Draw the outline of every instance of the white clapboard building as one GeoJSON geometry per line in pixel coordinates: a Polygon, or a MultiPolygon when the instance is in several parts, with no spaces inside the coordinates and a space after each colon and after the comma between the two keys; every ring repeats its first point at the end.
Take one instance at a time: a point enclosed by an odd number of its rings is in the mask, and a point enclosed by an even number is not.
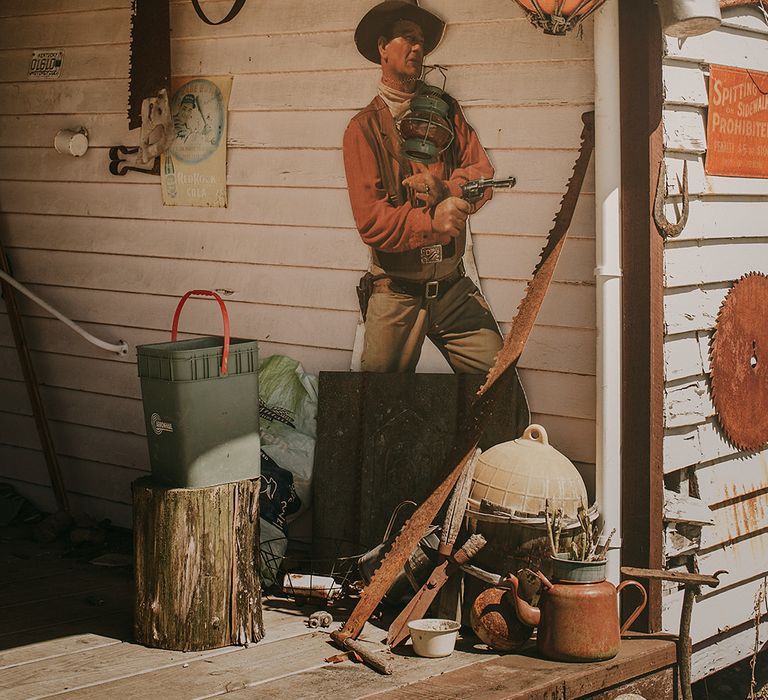
{"type": "MultiPolygon", "coordinates": [[[[532,26],[513,0],[422,0],[449,23],[443,41],[427,61],[446,66],[448,90],[461,102],[500,176],[516,175],[517,187],[501,192],[471,221],[474,256],[484,292],[506,331],[545,242],[578,153],[583,113],[596,109],[597,144],[561,260],[519,367],[535,422],[546,426],[552,444],[576,463],[624,545],[611,553],[614,579],[619,565],[728,572],[717,589],[703,589],[693,611],[694,680],[748,656],[768,639],[768,615],[756,629],[754,609],[768,570],[768,451],[741,453],[722,437],[708,385],[708,350],[719,306],[734,282],[751,270],[768,274],[768,179],[706,176],[708,79],[711,64],[768,71],[768,20],[758,4],[724,9],[721,28],[683,40],[663,36],[653,0],[613,0],[566,37],[549,36],[532,26]],[[691,213],[682,234],[664,239],[653,222],[652,209],[661,159],[666,163],[667,218],[674,223],[681,210],[677,179],[688,162],[691,213]]],[[[369,259],[354,227],[346,190],[340,143],[347,121],[374,96],[379,70],[357,54],[352,32],[372,0],[248,0],[235,20],[214,27],[200,21],[189,0],[170,0],[173,76],[233,76],[228,116],[226,208],[164,206],[158,176],[132,172],[120,178],[109,174],[109,148],[139,141],[127,122],[131,1],[127,0],[3,0],[0,4],[0,236],[14,278],[96,337],[130,346],[126,357],[94,347],[28,299],[17,295],[49,426],[73,509],[131,527],[131,482],[150,471],[134,347],[168,339],[176,300],[189,289],[225,290],[234,335],[260,340],[260,355],[289,354],[311,373],[352,368],[359,316],[354,288],[369,259]],[[90,147],[82,158],[63,155],[52,147],[57,131],[85,127],[90,147]],[[30,76],[33,52],[61,52],[58,76],[30,76]]],[[[57,508],[4,303],[0,305],[0,478],[45,511],[57,508]]],[[[677,632],[683,591],[652,585],[646,629],[677,632]]],[[[182,318],[182,337],[220,332],[220,317],[208,300],[189,302],[182,318]]],[[[231,0],[207,0],[201,4],[212,18],[226,15],[231,0]]],[[[422,370],[446,371],[428,352],[422,370]]]]}

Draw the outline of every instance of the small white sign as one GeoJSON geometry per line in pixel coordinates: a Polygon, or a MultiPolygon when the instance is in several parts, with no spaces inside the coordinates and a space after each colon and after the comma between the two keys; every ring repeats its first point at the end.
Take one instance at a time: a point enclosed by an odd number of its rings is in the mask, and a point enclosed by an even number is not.
{"type": "Polygon", "coordinates": [[[35,80],[42,80],[55,79],[59,77],[63,61],[63,50],[46,50],[44,51],[33,51],[28,74],[29,78],[35,80]]]}

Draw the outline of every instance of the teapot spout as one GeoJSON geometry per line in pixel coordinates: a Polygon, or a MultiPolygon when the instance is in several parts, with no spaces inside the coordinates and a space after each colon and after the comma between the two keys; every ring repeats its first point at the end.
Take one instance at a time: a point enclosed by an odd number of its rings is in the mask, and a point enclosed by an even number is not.
{"type": "Polygon", "coordinates": [[[513,594],[516,614],[520,622],[530,627],[535,627],[539,625],[540,621],[540,612],[539,608],[534,607],[521,598],[518,593],[519,582],[516,576],[509,574],[505,580],[513,594]]]}

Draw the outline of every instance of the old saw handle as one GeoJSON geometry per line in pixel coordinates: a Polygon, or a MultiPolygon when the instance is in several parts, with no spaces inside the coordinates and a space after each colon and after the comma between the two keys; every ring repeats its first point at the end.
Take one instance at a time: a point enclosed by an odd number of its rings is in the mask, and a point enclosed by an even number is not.
{"type": "Polygon", "coordinates": [[[469,537],[467,541],[452,557],[453,562],[458,568],[468,563],[487,543],[486,539],[481,534],[474,534],[469,537]]]}

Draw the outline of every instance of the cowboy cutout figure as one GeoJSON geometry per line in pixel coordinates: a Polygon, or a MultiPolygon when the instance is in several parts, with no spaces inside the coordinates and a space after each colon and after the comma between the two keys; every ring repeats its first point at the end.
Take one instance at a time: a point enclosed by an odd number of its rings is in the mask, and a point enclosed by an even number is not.
{"type": "Polygon", "coordinates": [[[466,121],[457,102],[446,94],[454,137],[450,146],[430,166],[404,158],[396,123],[408,111],[411,99],[425,88],[421,80],[424,56],[437,47],[446,26],[440,18],[418,6],[417,0],[387,0],[373,7],[361,20],[355,32],[356,47],[365,58],[381,66],[381,77],[375,98],[351,120],[344,135],[343,150],[349,196],[358,232],[371,251],[371,291],[365,314],[365,336],[361,364],[362,371],[387,372],[414,372],[426,336],[434,343],[456,373],[486,373],[503,343],[489,306],[473,282],[465,275],[462,259],[465,248],[467,218],[491,197],[490,189],[473,205],[460,198],[462,185],[470,180],[493,177],[493,168],[473,129],[466,121]]]}

